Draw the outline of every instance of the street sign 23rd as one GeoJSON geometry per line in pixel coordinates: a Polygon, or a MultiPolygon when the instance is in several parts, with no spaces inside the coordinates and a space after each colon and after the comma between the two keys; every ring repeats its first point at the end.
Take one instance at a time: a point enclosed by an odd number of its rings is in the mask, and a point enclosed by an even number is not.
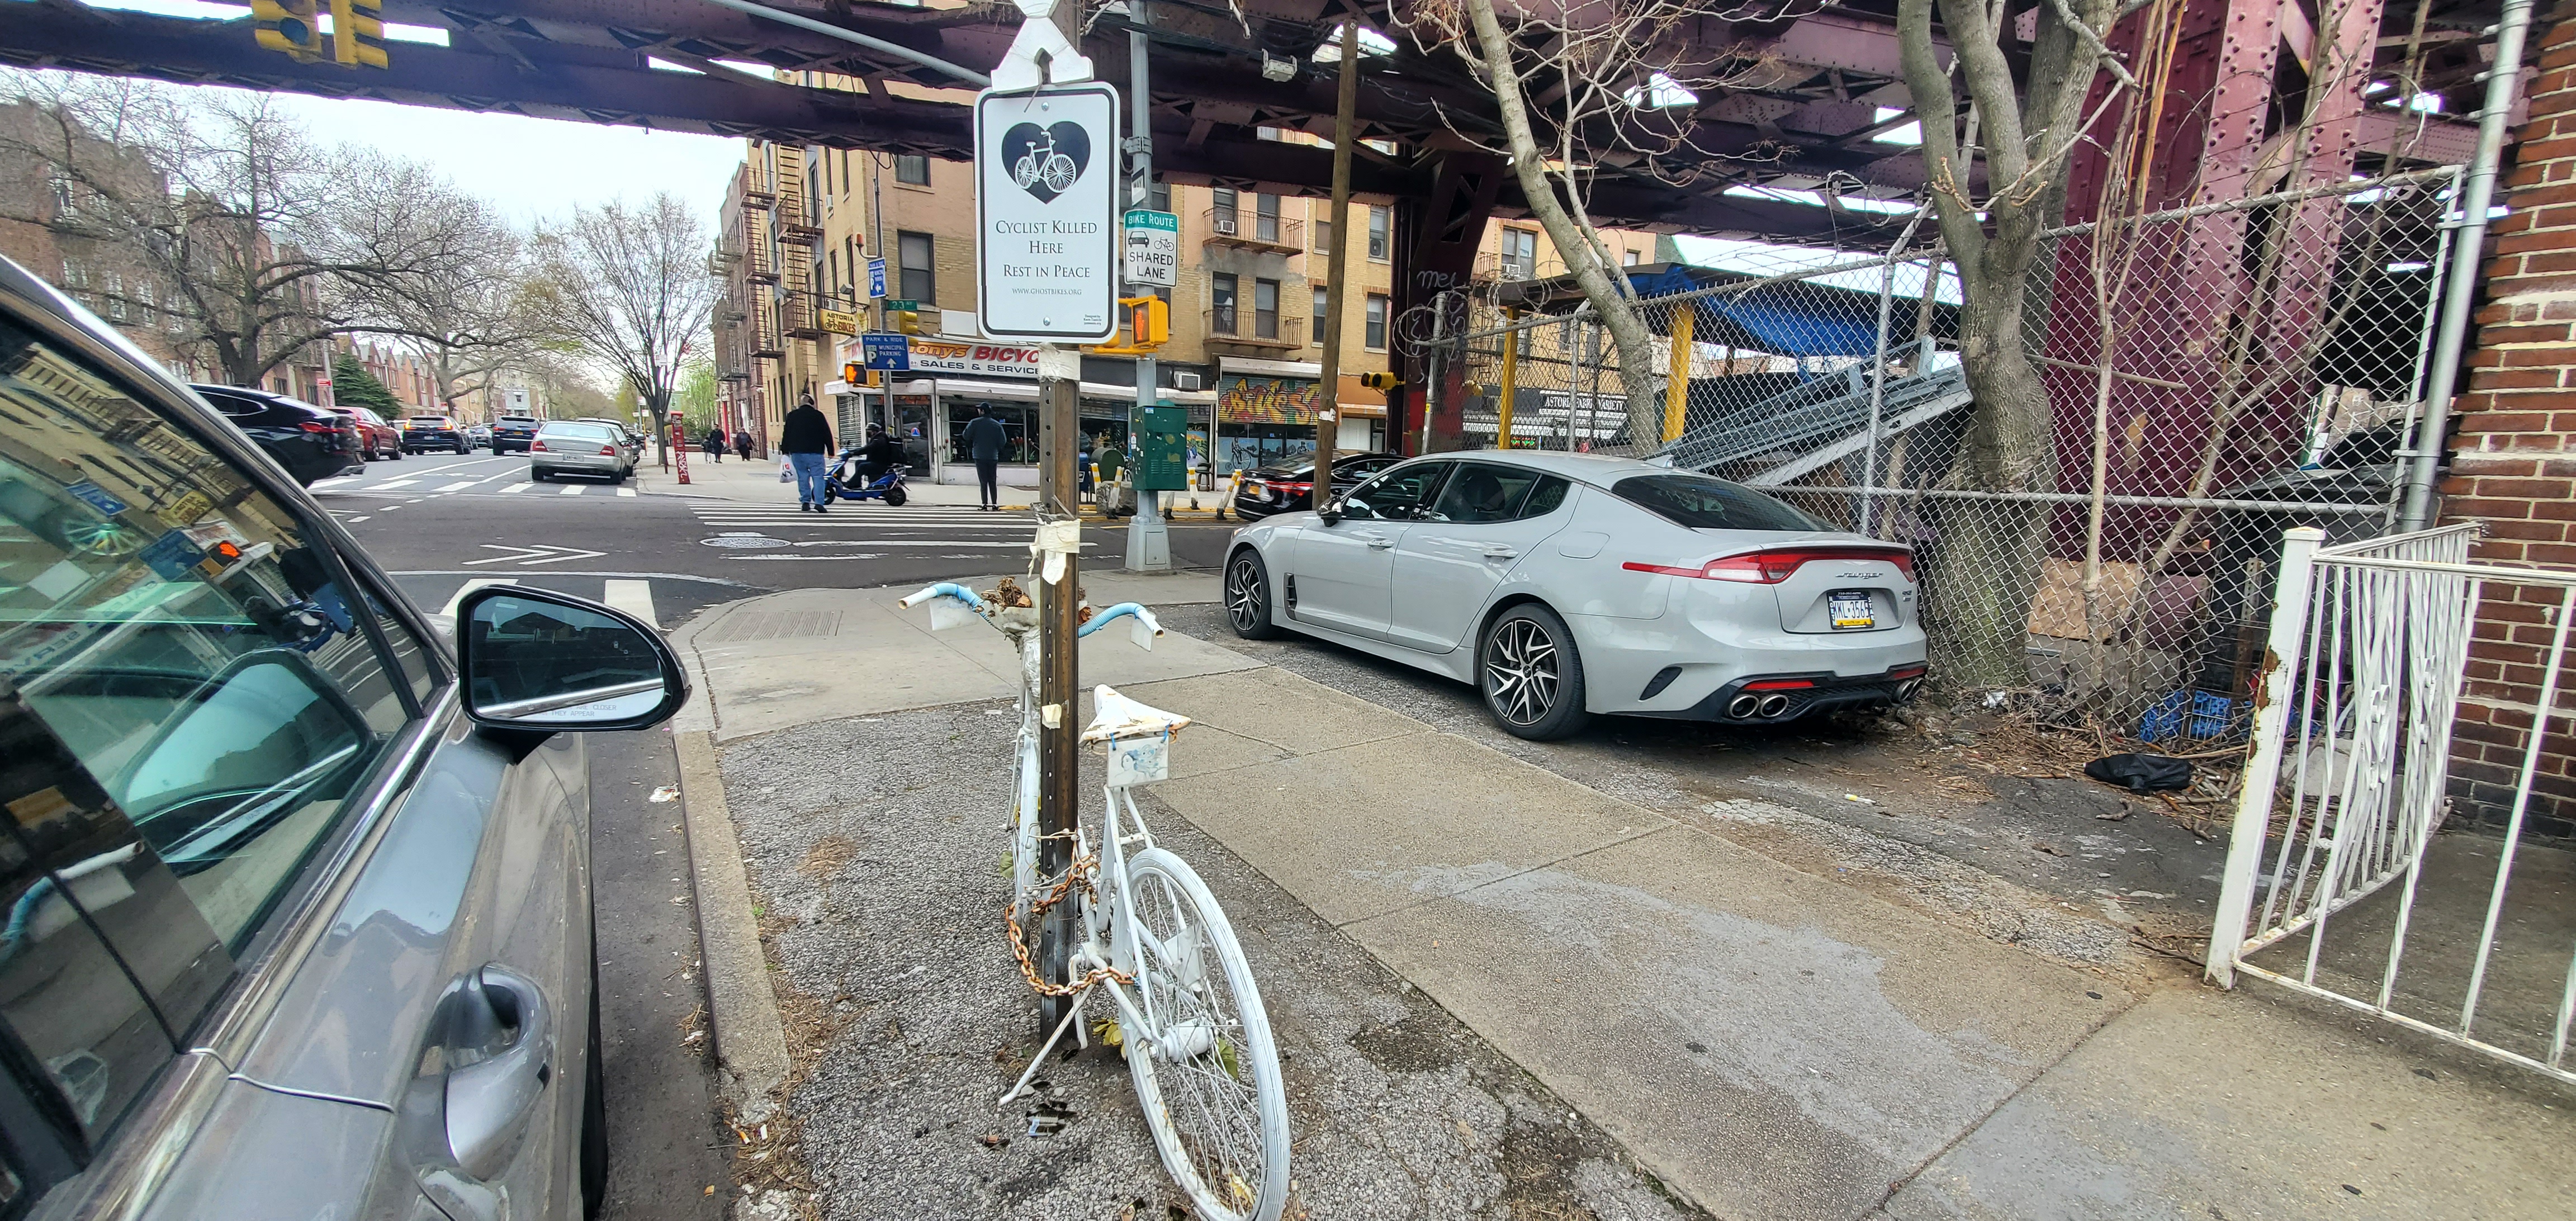
{"type": "Polygon", "coordinates": [[[1061,89],[978,95],[975,114],[979,302],[984,333],[995,337],[1100,342],[1117,333],[1115,305],[1119,279],[1116,164],[1119,108],[1116,91],[1106,83],[1092,82],[1061,89]]]}

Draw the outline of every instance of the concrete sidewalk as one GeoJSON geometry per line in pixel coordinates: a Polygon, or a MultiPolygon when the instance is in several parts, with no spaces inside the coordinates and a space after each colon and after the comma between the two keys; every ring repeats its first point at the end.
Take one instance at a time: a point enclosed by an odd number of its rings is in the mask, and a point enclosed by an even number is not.
{"type": "MultiPolygon", "coordinates": [[[[1150,794],[1396,971],[1612,1135],[1671,1186],[1721,1218],[2563,1216],[2576,1212],[2562,1153],[2576,1137],[2576,1095],[2347,1015],[2320,1012],[2266,992],[2212,993],[2180,978],[2134,989],[1876,898],[1823,872],[1803,871],[1479,744],[1204,641],[1169,637],[1149,655],[1115,630],[1084,644],[1082,679],[1190,716],[1170,779],[1150,794]]],[[[924,613],[893,611],[894,591],[801,591],[733,603],[674,634],[704,675],[713,741],[755,751],[758,736],[831,721],[837,750],[869,751],[868,714],[1011,697],[1015,672],[1001,638],[976,624],[933,636],[924,613]]],[[[1130,579],[1086,576],[1093,601],[1211,602],[1212,576],[1130,579]]]]}

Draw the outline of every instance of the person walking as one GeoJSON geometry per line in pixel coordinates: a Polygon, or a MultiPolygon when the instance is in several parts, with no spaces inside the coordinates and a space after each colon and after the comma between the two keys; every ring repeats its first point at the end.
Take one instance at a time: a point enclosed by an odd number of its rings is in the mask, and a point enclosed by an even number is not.
{"type": "Polygon", "coordinates": [[[974,416],[963,431],[962,440],[976,469],[981,497],[981,508],[986,511],[998,511],[998,467],[1007,438],[1004,426],[991,416],[989,404],[978,403],[974,409],[974,416]]]}
{"type": "Polygon", "coordinates": [[[829,422],[815,406],[811,394],[800,396],[799,405],[786,416],[781,430],[778,448],[787,458],[793,470],[800,501],[800,511],[826,512],[823,496],[828,457],[832,449],[832,436],[829,422]]]}
{"type": "Polygon", "coordinates": [[[711,426],[702,440],[702,447],[711,461],[720,463],[726,449],[726,438],[720,427],[711,426]]]}
{"type": "Polygon", "coordinates": [[[753,439],[747,430],[738,428],[733,435],[733,444],[739,458],[745,461],[750,460],[753,443],[753,439]]]}

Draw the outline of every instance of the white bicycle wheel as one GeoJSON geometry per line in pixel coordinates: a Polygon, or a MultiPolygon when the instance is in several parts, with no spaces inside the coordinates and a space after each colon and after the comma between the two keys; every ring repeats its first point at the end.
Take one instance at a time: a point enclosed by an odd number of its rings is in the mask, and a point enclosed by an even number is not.
{"type": "Polygon", "coordinates": [[[1053,154],[1046,159],[1041,171],[1041,176],[1046,186],[1051,190],[1060,193],[1070,188],[1079,171],[1071,158],[1062,154],[1053,154]]]}
{"type": "Polygon", "coordinates": [[[1013,180],[1016,185],[1026,188],[1037,181],[1040,173],[1039,160],[1034,154],[1025,154],[1015,162],[1013,169],[1013,180]]]}
{"type": "Polygon", "coordinates": [[[1139,853],[1128,862],[1128,894],[1140,943],[1132,948],[1138,987],[1144,994],[1158,1028],[1126,1033],[1126,1055],[1158,1153],[1201,1216],[1216,1221],[1277,1221],[1288,1193],[1290,1137],[1283,1081],[1266,1013],[1246,959],[1221,909],[1194,870],[1171,852],[1156,848],[1139,853]]]}

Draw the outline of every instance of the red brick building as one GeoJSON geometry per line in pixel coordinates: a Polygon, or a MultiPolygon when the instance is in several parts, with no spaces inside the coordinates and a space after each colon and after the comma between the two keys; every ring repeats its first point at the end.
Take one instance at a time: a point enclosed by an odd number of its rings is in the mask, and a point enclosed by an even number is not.
{"type": "MultiPolygon", "coordinates": [[[[2455,402],[2457,425],[2443,505],[2445,521],[2479,520],[2487,532],[2473,554],[2484,560],[2576,568],[2576,361],[2576,2],[2562,0],[2535,24],[2537,74],[2527,85],[2528,109],[2506,171],[2501,201],[2511,212],[2495,222],[2467,389],[2455,402]]],[[[2527,748],[2560,591],[2487,587],[2454,736],[2453,789],[2468,816],[2497,822],[2511,802],[2527,748]]],[[[2534,830],[2565,836],[2576,828],[2576,741],[2563,722],[2546,740],[2534,786],[2534,830]]],[[[2562,677],[2559,709],[2576,709],[2576,674],[2562,677]]]]}

